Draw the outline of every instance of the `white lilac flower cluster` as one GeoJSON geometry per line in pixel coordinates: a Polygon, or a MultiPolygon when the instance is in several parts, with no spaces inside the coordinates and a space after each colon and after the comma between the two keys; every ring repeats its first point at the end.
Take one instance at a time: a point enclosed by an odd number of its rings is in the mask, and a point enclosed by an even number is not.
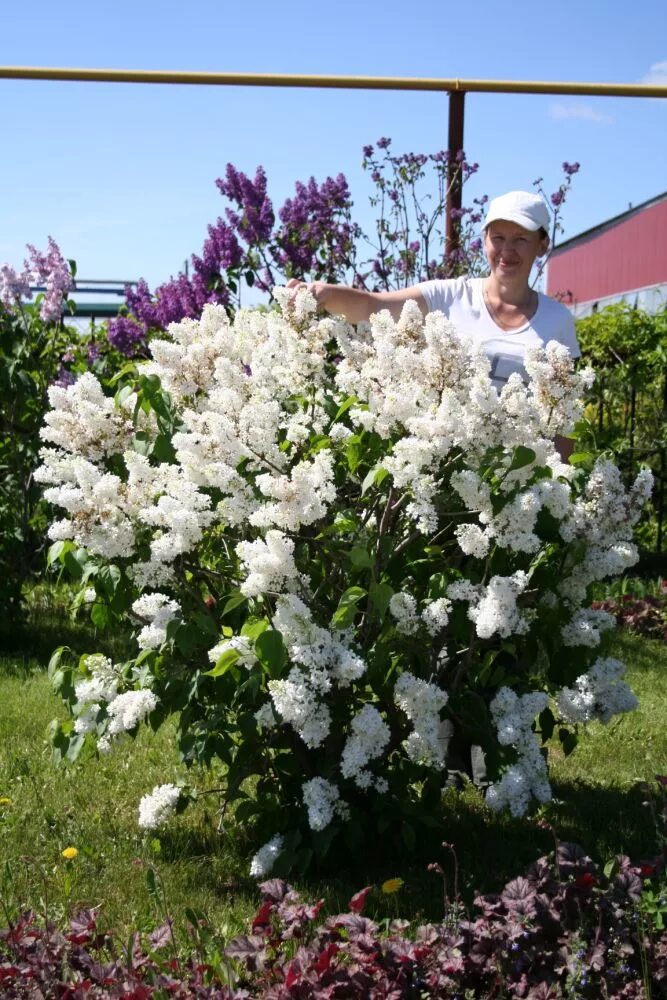
{"type": "Polygon", "coordinates": [[[298,576],[298,571],[293,558],[294,542],[278,530],[268,530],[265,539],[259,538],[252,542],[239,542],[236,547],[236,552],[246,571],[246,576],[241,587],[241,592],[247,596],[256,596],[262,593],[280,591],[284,588],[287,581],[294,581],[298,576]]]}
{"type": "MultiPolygon", "coordinates": [[[[184,320],[150,342],[151,360],[142,366],[168,393],[177,429],[170,437],[174,461],[158,461],[150,450],[159,433],[155,416],[136,406],[136,393],[125,388],[111,401],[91,373],[67,389],[52,389],[39,471],[48,499],[65,513],[48,531],[52,540],[70,539],[100,559],[124,560],[126,572],[142,594],[133,605],[140,649],[157,649],[165,642],[169,622],[188,604],[178,599],[185,556],[191,565],[212,545],[222,551],[232,587],[281,634],[289,662],[283,674],[263,680],[269,698],[254,712],[259,737],[289,725],[310,751],[321,747],[332,731],[332,702],[341,691],[349,706],[339,767],[342,780],[382,792],[386,786],[380,767],[391,738],[374,691],[361,693],[371,674],[353,628],[341,631],[316,602],[322,579],[315,580],[308,560],[321,527],[354,524],[353,545],[376,551],[382,508],[350,470],[359,434],[373,430],[382,443],[381,466],[391,487],[384,514],[402,538],[447,535],[460,575],[437,600],[427,600],[409,571],[390,597],[388,609],[393,632],[423,643],[437,671],[456,652],[444,645],[454,602],[460,602],[481,642],[527,633],[548,604],[531,590],[531,572],[546,550],[540,525],[555,520],[564,548],[562,575],[548,597],[551,615],[565,605],[569,618],[560,635],[563,644],[595,647],[610,621],[584,608],[589,583],[622,571],[638,558],[631,532],[652,486],[647,473],[626,490],[614,465],[600,459],[590,475],[562,462],[554,446],[555,433],[568,434],[579,414],[590,373],[576,370],[565,349],[553,343],[527,356],[528,385],[514,374],[499,393],[490,379],[488,358],[458,334],[440,312],[423,317],[415,302],[407,302],[397,322],[384,310],[357,332],[338,318],[318,318],[311,293],[274,290],[281,311],[239,310],[232,321],[221,306],[207,305],[200,320],[184,320]],[[506,575],[490,575],[480,564],[499,550],[506,575]],[[363,507],[369,495],[376,506],[350,511],[359,498],[363,507]],[[568,544],[577,542],[577,557],[569,558],[568,544]],[[492,476],[483,462],[495,454],[492,476]]],[[[531,795],[548,796],[545,765],[530,729],[545,695],[517,696],[505,690],[493,703],[500,741],[515,747],[520,759],[489,792],[490,802],[522,811],[531,795]]],[[[147,685],[130,692],[116,667],[98,662],[77,689],[76,732],[102,731],[101,745],[151,712],[158,701],[147,685]]],[[[443,770],[450,725],[440,717],[449,697],[432,676],[425,681],[404,670],[394,685],[394,701],[413,728],[402,747],[410,759],[443,770]]],[[[558,697],[564,717],[604,718],[611,705],[630,704],[619,676],[608,666],[597,666],[558,697]]],[[[312,829],[321,829],[346,809],[333,782],[315,777],[303,787],[303,800],[312,829]]],[[[219,640],[207,655],[213,663],[231,649],[251,672],[257,660],[252,639],[236,634],[219,640]]],[[[283,843],[275,837],[255,856],[254,871],[265,874],[283,843]]],[[[373,626],[372,609],[364,600],[359,616],[373,626]]],[[[341,576],[341,593],[349,584],[341,564],[331,568],[341,576]]]]}
{"type": "Polygon", "coordinates": [[[606,724],[615,715],[634,710],[637,706],[637,698],[624,680],[625,665],[617,659],[599,657],[589,671],[578,678],[572,688],[564,688],[556,695],[556,703],[562,717],[570,723],[584,723],[595,719],[606,724]]]}
{"type": "Polygon", "coordinates": [[[257,851],[251,862],[250,869],[250,876],[256,878],[264,877],[269,874],[273,867],[278,856],[282,853],[284,841],[284,839],[280,834],[275,835],[257,851]]]}
{"type": "Polygon", "coordinates": [[[577,646],[596,647],[600,644],[603,633],[616,627],[616,620],[614,616],[602,609],[580,609],[561,630],[564,646],[577,646]]]}
{"type": "Polygon", "coordinates": [[[549,704],[549,696],[544,692],[531,692],[520,697],[508,687],[502,687],[489,706],[496,727],[498,741],[501,745],[514,747],[518,754],[517,762],[505,770],[500,781],[487,789],[486,800],[491,809],[498,810],[508,806],[513,816],[523,816],[527,810],[532,796],[542,803],[551,799],[551,790],[548,778],[547,765],[532,727],[537,716],[549,704]]]}
{"type": "Polygon", "coordinates": [[[181,611],[179,604],[162,593],[157,592],[148,594],[144,594],[133,603],[132,610],[137,617],[142,620],[148,620],[149,623],[142,628],[137,637],[138,646],[142,649],[157,649],[167,640],[167,626],[181,611]]]}
{"type": "Polygon", "coordinates": [[[300,598],[292,594],[284,594],[277,599],[272,624],[281,634],[293,666],[286,678],[268,681],[268,687],[275,710],[284,722],[292,726],[309,748],[319,747],[330,732],[331,721],[330,709],[322,698],[335,687],[344,688],[362,676],[366,669],[366,663],[335,634],[315,624],[310,610],[300,598]]]}
{"type": "Polygon", "coordinates": [[[385,778],[376,778],[366,767],[372,760],[380,757],[390,740],[390,730],[375,705],[367,704],[351,720],[350,731],[341,756],[341,772],[343,777],[352,779],[358,788],[365,790],[374,787],[381,792],[387,792],[387,783],[385,778]]]}
{"type": "Polygon", "coordinates": [[[316,777],[304,783],[302,787],[303,802],[307,809],[309,826],[313,831],[320,831],[327,827],[336,813],[345,819],[348,814],[348,806],[340,797],[339,790],[332,782],[320,777],[316,777]]]}
{"type": "Polygon", "coordinates": [[[626,491],[618,468],[606,459],[599,459],[587,480],[582,495],[574,501],[560,525],[560,534],[567,543],[579,540],[586,543],[583,559],[575,563],[559,585],[559,593],[574,609],[585,600],[587,587],[593,582],[620,574],[637,562],[638,550],[632,539],[633,531],[643,507],[650,496],[653,484],[652,474],[647,469],[640,472],[630,490],[626,491]]]}
{"type": "Polygon", "coordinates": [[[110,749],[112,739],[122,733],[132,731],[157,707],[158,697],[148,688],[133,689],[119,693],[118,689],[123,680],[122,671],[106,657],[99,654],[92,654],[85,658],[82,665],[86,672],[86,676],[76,681],[74,687],[76,701],[73,708],[75,733],[79,735],[96,732],[100,724],[106,719],[103,734],[98,737],[97,746],[104,753],[110,749]],[[102,713],[103,705],[106,711],[102,713]]]}
{"type": "Polygon", "coordinates": [[[400,592],[394,594],[391,598],[389,604],[389,611],[395,619],[397,630],[402,633],[408,635],[415,633],[419,626],[419,617],[417,607],[417,602],[414,596],[406,592],[400,592]]]}
{"type": "Polygon", "coordinates": [[[517,606],[517,599],[525,590],[529,582],[529,577],[524,571],[519,570],[508,577],[493,576],[487,585],[474,585],[465,580],[456,581],[448,586],[447,595],[452,600],[463,600],[469,602],[468,617],[475,625],[476,634],[486,640],[495,634],[505,638],[513,634],[523,634],[527,632],[530,624],[527,617],[517,606]]]}
{"type": "Polygon", "coordinates": [[[394,687],[394,701],[399,708],[408,718],[412,724],[413,730],[404,742],[406,753],[411,760],[424,763],[428,766],[438,769],[444,768],[447,744],[448,727],[445,721],[441,720],[440,713],[448,701],[448,695],[436,685],[415,677],[411,672],[405,670],[398,679],[394,687]]]}
{"type": "Polygon", "coordinates": [[[180,789],[172,783],[165,783],[155,787],[151,793],[142,797],[139,804],[138,826],[148,831],[157,829],[167,821],[176,809],[181,795],[180,789]]]}

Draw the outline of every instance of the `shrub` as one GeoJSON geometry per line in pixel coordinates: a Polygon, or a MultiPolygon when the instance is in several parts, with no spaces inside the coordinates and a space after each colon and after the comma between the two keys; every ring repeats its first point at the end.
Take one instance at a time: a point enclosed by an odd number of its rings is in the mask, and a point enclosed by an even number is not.
{"type": "MultiPolygon", "coordinates": [[[[380,312],[364,334],[333,318],[317,320],[311,295],[277,293],[284,305],[280,312],[240,311],[232,325],[222,307],[208,307],[201,322],[185,321],[151,343],[152,359],[110,399],[90,374],[67,389],[52,388],[39,479],[66,516],[51,527],[52,557],[77,576],[96,625],[135,632],[140,653],[126,664],[86,655],[77,667],[63,650],[51,663],[54,682],[74,716],[54,730],[57,752],[74,758],[86,739],[107,751],[115,737],[148,719],[156,728],[169,713],[178,713],[180,750],[185,761],[224,764],[223,809],[234,803],[236,819],[258,849],[251,867],[254,874],[306,867],[339,840],[353,850],[379,836],[396,837],[408,849],[438,826],[437,809],[448,770],[470,769],[470,744],[482,746],[489,774],[488,803],[519,815],[550,796],[544,744],[555,733],[567,751],[576,743],[576,725],[594,717],[604,721],[634,705],[620,662],[600,654],[601,634],[614,625],[613,616],[587,608],[590,584],[627,567],[637,558],[631,531],[651,483],[643,473],[627,493],[613,464],[563,465],[552,443],[576,418],[587,373],[576,373],[565,349],[554,343],[528,357],[529,386],[516,374],[499,395],[488,377],[488,359],[463,342],[439,313],[423,319],[416,304],[408,303],[399,322],[380,312]]],[[[185,804],[188,793],[161,785],[141,804],[141,825],[149,830],[185,804]]]]}
{"type": "Polygon", "coordinates": [[[38,463],[39,432],[47,405],[46,391],[49,384],[64,378],[61,368],[61,358],[73,333],[61,324],[66,297],[73,285],[72,271],[51,239],[46,256],[32,247],[21,274],[5,263],[0,269],[0,471],[0,618],[12,621],[20,615],[22,583],[44,563],[44,538],[48,522],[47,507],[41,499],[41,492],[34,480],[34,471],[38,463]],[[47,290],[31,303],[30,281],[44,282],[47,290]]]}
{"type": "Polygon", "coordinates": [[[41,490],[34,478],[40,444],[39,434],[48,405],[49,386],[64,387],[74,382],[78,374],[90,369],[102,379],[119,366],[105,338],[96,342],[94,331],[86,334],[64,324],[64,318],[75,306],[67,297],[75,287],[75,261],[66,261],[56,243],[49,237],[48,252],[42,253],[31,245],[22,271],[18,273],[6,263],[0,266],[0,616],[7,625],[13,623],[22,612],[22,589],[25,582],[45,570],[45,532],[52,513],[41,497],[41,490]],[[33,301],[32,283],[43,288],[33,301]]]}

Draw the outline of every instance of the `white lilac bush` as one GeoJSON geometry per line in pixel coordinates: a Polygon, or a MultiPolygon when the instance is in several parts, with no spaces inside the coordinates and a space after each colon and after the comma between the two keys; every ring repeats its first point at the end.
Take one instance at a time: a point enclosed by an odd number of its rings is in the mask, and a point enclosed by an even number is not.
{"type": "MultiPolygon", "coordinates": [[[[591,371],[576,372],[565,349],[554,342],[526,357],[527,384],[514,374],[499,393],[489,378],[488,360],[435,312],[424,319],[415,303],[407,303],[397,323],[386,310],[356,330],[337,318],[318,318],[311,295],[276,289],[280,310],[240,310],[232,323],[222,307],[208,305],[200,321],[185,320],[151,343],[151,360],[125,373],[112,399],[89,373],[67,388],[52,388],[38,476],[63,517],[50,527],[51,557],[73,570],[95,622],[135,635],[137,656],[121,664],[95,653],[73,667],[61,650],[52,663],[54,682],[71,707],[72,720],[54,729],[56,751],[72,759],[87,739],[107,753],[121,734],[177,713],[180,750],[186,763],[217,763],[224,776],[224,800],[254,845],[253,874],[302,866],[325,853],[339,833],[349,849],[368,838],[399,833],[409,849],[424,828],[438,828],[438,803],[450,770],[464,770],[470,745],[482,747],[488,773],[487,803],[519,815],[551,795],[544,743],[556,732],[569,751],[579,723],[609,718],[636,705],[619,662],[604,655],[604,633],[614,625],[611,615],[588,608],[590,585],[635,563],[632,530],[651,488],[650,474],[642,473],[628,490],[608,460],[562,463],[553,441],[572,430],[591,371]]],[[[161,785],[141,801],[140,826],[153,829],[188,799],[172,785],[161,785]]]]}

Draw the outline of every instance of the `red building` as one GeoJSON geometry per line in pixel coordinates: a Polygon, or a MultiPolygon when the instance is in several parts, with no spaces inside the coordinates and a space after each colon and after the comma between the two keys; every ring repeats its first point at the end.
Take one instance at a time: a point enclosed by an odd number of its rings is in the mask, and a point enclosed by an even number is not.
{"type": "Polygon", "coordinates": [[[625,301],[653,314],[667,307],[667,191],[660,195],[555,247],[547,263],[546,294],[562,300],[577,317],[585,316],[615,302],[625,301]]]}

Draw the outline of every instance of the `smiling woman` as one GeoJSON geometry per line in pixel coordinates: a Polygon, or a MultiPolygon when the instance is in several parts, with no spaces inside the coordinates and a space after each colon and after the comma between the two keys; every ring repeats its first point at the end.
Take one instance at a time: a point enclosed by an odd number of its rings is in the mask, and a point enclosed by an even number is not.
{"type": "MultiPolygon", "coordinates": [[[[406,289],[384,292],[369,292],[321,282],[307,284],[320,307],[331,313],[344,315],[351,323],[366,321],[375,312],[387,308],[397,320],[406,301],[415,300],[424,314],[438,310],[444,313],[460,334],[482,348],[489,358],[494,385],[500,390],[513,372],[518,371],[525,380],[524,357],[528,348],[540,348],[552,339],[565,345],[573,358],[579,356],[573,319],[566,307],[531,288],[529,281],[533,263],[548,250],[549,210],[541,197],[530,192],[514,191],[495,198],[490,204],[484,225],[484,245],[490,272],[486,278],[439,279],[423,282],[406,289]]],[[[294,280],[289,285],[294,288],[301,287],[304,283],[294,280]]]]}

